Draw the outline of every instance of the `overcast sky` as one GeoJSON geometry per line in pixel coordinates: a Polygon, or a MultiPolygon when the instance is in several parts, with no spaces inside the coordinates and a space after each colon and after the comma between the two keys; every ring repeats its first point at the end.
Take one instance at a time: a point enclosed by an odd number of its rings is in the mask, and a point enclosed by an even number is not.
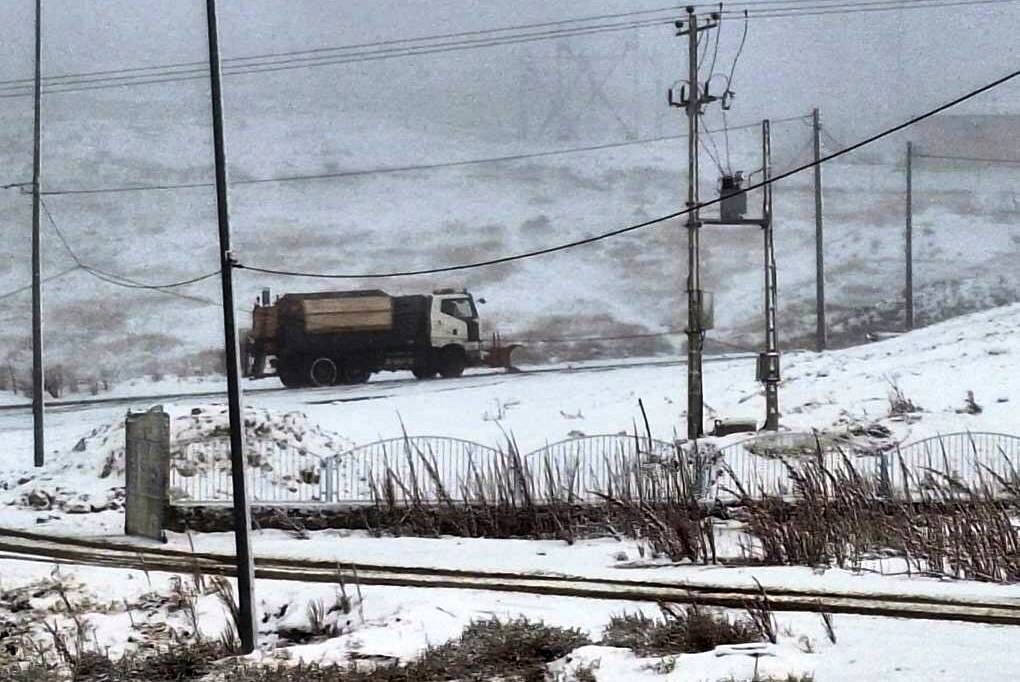
{"type": "MultiPolygon", "coordinates": [[[[592,142],[681,131],[682,115],[665,107],[664,87],[683,76],[684,44],[664,25],[599,35],[441,54],[230,77],[225,84],[233,162],[241,166],[301,166],[283,143],[301,130],[317,132],[320,148],[299,150],[319,163],[340,162],[358,138],[385,127],[384,142],[356,152],[378,162],[454,156],[450,144],[475,152],[548,146],[551,141],[592,142]]],[[[874,130],[932,106],[1016,68],[1020,2],[966,7],[752,21],[733,87],[739,94],[730,123],[801,114],[817,105],[833,129],[855,135],[874,130]]],[[[228,58],[505,26],[667,6],[665,2],[609,0],[492,0],[484,3],[461,0],[220,0],[223,57],[228,58]]],[[[204,0],[44,0],[44,75],[201,61],[206,57],[204,0]]],[[[114,136],[119,126],[150,130],[154,146],[169,146],[181,139],[174,123],[207,121],[206,81],[200,80],[48,96],[44,116],[49,126],[101,127],[101,136],[114,136]]],[[[31,77],[33,0],[8,0],[0,5],[0,79],[31,77]]],[[[1020,111],[1020,84],[1011,84],[960,111],[972,113],[1010,113],[1020,111]]],[[[723,24],[718,70],[729,68],[743,27],[736,18],[723,24]]],[[[30,126],[31,98],[0,99],[4,121],[30,126]]],[[[717,111],[711,111],[709,125],[720,125],[717,111]]]]}

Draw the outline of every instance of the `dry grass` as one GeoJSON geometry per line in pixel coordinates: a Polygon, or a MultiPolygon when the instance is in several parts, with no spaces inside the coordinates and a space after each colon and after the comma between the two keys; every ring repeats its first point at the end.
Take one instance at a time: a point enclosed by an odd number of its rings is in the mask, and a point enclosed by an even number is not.
{"type": "Polygon", "coordinates": [[[629,648],[641,656],[662,656],[710,651],[720,645],[759,642],[765,638],[756,621],[747,615],[732,619],[720,611],[694,605],[682,607],[660,604],[662,619],[650,618],[639,613],[614,616],[605,628],[601,644],[607,646],[629,648]]]}
{"type": "Polygon", "coordinates": [[[229,679],[233,682],[446,682],[454,679],[466,682],[490,682],[496,678],[504,682],[540,682],[546,679],[547,664],[590,642],[579,630],[552,627],[522,619],[512,621],[484,620],[469,624],[458,639],[427,650],[406,664],[386,663],[370,666],[352,664],[348,666],[285,665],[277,667],[254,667],[235,660],[221,660],[230,653],[215,644],[182,645],[161,653],[144,657],[128,657],[115,661],[99,655],[89,669],[52,668],[37,662],[0,671],[0,682],[47,682],[71,679],[75,682],[160,682],[198,680],[210,675],[209,679],[229,679]]]}
{"type": "Polygon", "coordinates": [[[746,552],[764,563],[859,568],[866,559],[882,556],[904,557],[909,573],[992,582],[1020,582],[1020,529],[1015,525],[1016,507],[1015,471],[1009,478],[990,473],[973,486],[929,468],[915,473],[902,468],[903,488],[892,492],[882,481],[863,476],[846,457],[838,466],[827,466],[820,455],[810,462],[786,463],[797,494],[795,503],[772,497],[756,498],[742,489],[741,513],[756,547],[746,552]]]}

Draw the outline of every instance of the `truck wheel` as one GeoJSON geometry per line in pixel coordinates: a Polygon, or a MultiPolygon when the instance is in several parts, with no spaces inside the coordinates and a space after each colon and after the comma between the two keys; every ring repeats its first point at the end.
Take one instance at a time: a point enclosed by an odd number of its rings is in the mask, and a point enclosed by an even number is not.
{"type": "Polygon", "coordinates": [[[416,358],[412,368],[412,372],[416,379],[422,380],[434,378],[438,372],[438,359],[434,353],[429,352],[421,354],[416,358]]]}
{"type": "Polygon", "coordinates": [[[344,365],[341,374],[341,378],[344,384],[360,384],[365,383],[370,379],[372,372],[368,365],[360,361],[354,360],[350,360],[342,364],[344,365]]]}
{"type": "Polygon", "coordinates": [[[443,349],[440,354],[439,373],[444,378],[453,378],[461,376],[466,366],[466,358],[463,350],[460,347],[452,346],[443,349]]]}
{"type": "Polygon", "coordinates": [[[432,378],[436,376],[437,372],[434,366],[422,364],[423,365],[416,365],[412,368],[412,372],[416,379],[423,380],[432,378]]]}
{"type": "Polygon", "coordinates": [[[278,360],[277,363],[277,375],[284,387],[291,388],[297,388],[305,384],[304,375],[299,368],[278,360]]]}
{"type": "Polygon", "coordinates": [[[310,363],[307,375],[309,381],[311,385],[316,387],[331,386],[336,384],[339,376],[338,369],[335,363],[331,359],[324,357],[320,357],[310,363]]]}

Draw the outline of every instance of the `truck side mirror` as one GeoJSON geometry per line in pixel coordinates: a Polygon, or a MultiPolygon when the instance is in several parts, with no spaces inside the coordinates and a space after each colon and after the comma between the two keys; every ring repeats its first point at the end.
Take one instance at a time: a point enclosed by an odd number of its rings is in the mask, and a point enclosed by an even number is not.
{"type": "Polygon", "coordinates": [[[476,300],[478,304],[486,304],[486,299],[484,298],[480,298],[476,300]]]}

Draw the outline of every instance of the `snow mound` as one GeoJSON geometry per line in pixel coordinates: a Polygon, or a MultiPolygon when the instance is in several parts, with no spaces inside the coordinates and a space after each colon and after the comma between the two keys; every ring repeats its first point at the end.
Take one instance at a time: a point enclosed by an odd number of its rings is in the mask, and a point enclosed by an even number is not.
{"type": "MultiPolygon", "coordinates": [[[[118,509],[122,506],[125,481],[125,423],[123,419],[91,429],[69,450],[53,454],[43,471],[25,472],[10,489],[0,492],[0,501],[40,510],[58,510],[81,513],[118,509]]],[[[354,445],[350,440],[310,422],[305,414],[298,412],[281,412],[248,406],[244,414],[247,465],[267,471],[283,471],[297,464],[300,478],[309,484],[317,481],[321,459],[346,451],[354,445]]],[[[171,469],[180,476],[202,478],[230,470],[228,412],[225,404],[209,404],[196,406],[169,406],[171,434],[171,469]]],[[[293,487],[292,475],[281,473],[281,482],[293,487]]]]}

